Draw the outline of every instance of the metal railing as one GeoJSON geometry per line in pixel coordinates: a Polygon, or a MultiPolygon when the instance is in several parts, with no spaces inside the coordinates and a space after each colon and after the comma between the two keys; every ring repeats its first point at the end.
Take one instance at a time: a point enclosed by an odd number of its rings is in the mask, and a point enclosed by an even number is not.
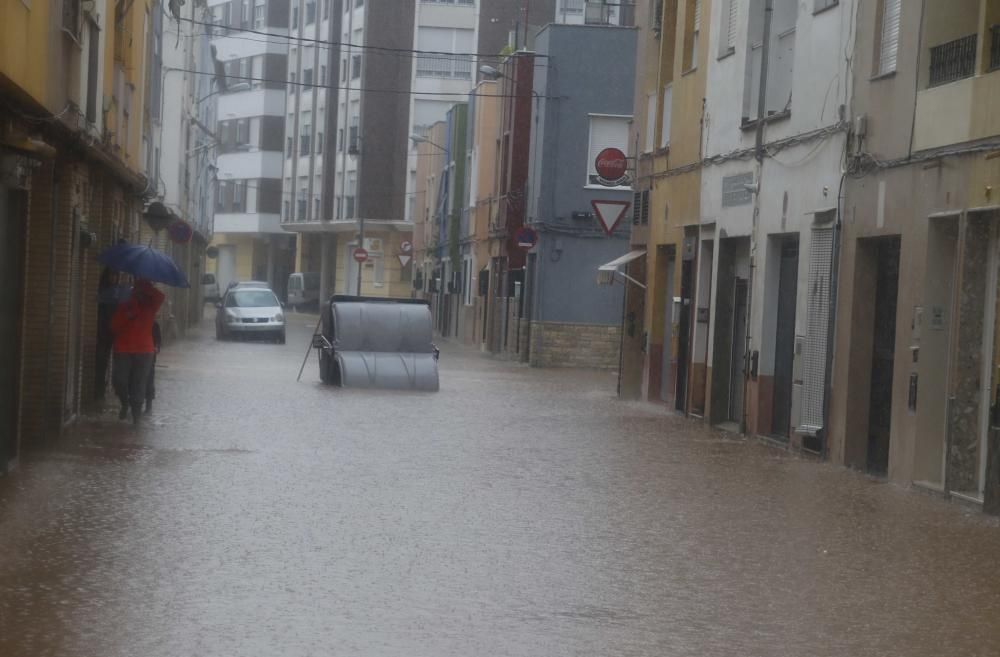
{"type": "Polygon", "coordinates": [[[1000,25],[992,25],[990,28],[991,40],[990,55],[989,70],[992,71],[1000,69],[1000,25]]]}
{"type": "Polygon", "coordinates": [[[473,66],[471,58],[459,55],[424,55],[417,58],[416,73],[418,77],[433,77],[463,79],[471,79],[473,66]]]}
{"type": "Polygon", "coordinates": [[[930,68],[929,87],[942,85],[972,76],[975,70],[977,35],[973,34],[930,48],[930,68]]]}

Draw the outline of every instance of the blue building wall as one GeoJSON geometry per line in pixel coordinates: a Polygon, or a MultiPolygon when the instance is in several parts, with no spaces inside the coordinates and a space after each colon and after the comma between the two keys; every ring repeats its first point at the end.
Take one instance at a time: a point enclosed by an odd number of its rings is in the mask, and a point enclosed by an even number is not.
{"type": "Polygon", "coordinates": [[[634,28],[551,24],[541,31],[535,45],[540,56],[535,78],[538,111],[533,131],[528,194],[528,222],[539,232],[540,240],[535,250],[532,303],[532,321],[621,326],[623,286],[599,286],[596,282],[598,266],[628,252],[631,211],[622,219],[612,237],[607,236],[595,217],[591,219],[572,219],[573,212],[592,213],[591,200],[633,201],[631,191],[587,186],[590,115],[633,115],[634,72],[637,32],[634,28]]]}

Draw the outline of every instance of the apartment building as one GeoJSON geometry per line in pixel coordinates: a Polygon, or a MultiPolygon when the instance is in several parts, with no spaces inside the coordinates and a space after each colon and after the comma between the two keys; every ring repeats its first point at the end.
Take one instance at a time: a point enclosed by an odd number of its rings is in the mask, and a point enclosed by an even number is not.
{"type": "Polygon", "coordinates": [[[996,191],[1000,182],[1000,118],[990,105],[1000,88],[1000,3],[992,1],[906,3],[899,0],[859,0],[852,107],[855,112],[846,160],[845,197],[842,216],[842,248],[832,391],[829,454],[833,460],[1000,514],[1000,397],[1000,328],[998,324],[998,224],[996,191]]]}
{"type": "Polygon", "coordinates": [[[63,0],[55,2],[0,3],[0,268],[5,284],[0,292],[0,348],[5,365],[0,372],[0,474],[14,466],[23,450],[60,435],[67,424],[72,423],[95,397],[96,305],[91,302],[101,271],[94,255],[120,238],[137,239],[144,198],[153,182],[147,175],[142,139],[147,88],[147,44],[150,9],[143,4],[63,0]]]}
{"type": "Polygon", "coordinates": [[[225,88],[219,92],[216,129],[219,142],[217,162],[218,177],[213,244],[218,250],[218,256],[209,263],[223,289],[230,281],[251,279],[268,281],[283,299],[285,283],[294,265],[294,241],[281,229],[282,195],[282,176],[285,158],[286,87],[293,87],[293,79],[286,85],[289,47],[288,32],[292,15],[289,0],[211,0],[207,3],[213,12],[212,45],[226,75],[225,88]]]}
{"type": "Polygon", "coordinates": [[[307,40],[298,41],[289,63],[289,81],[300,88],[296,99],[291,92],[286,103],[286,125],[292,129],[285,139],[284,203],[281,225],[285,231],[298,234],[300,247],[297,269],[321,273],[321,299],[334,292],[386,296],[409,295],[412,269],[402,267],[398,256],[403,243],[411,241],[411,223],[406,220],[407,160],[409,151],[414,5],[383,0],[333,0],[328,4],[292,1],[292,33],[307,40]],[[364,262],[355,261],[354,252],[362,246],[368,254],[364,262]],[[310,44],[314,38],[328,43],[310,44]]]}

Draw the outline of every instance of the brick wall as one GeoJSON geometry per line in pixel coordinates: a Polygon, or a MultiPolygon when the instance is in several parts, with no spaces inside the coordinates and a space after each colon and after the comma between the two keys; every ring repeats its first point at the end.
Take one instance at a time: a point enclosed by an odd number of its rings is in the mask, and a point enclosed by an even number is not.
{"type": "Polygon", "coordinates": [[[531,341],[530,364],[537,367],[558,367],[612,369],[617,369],[619,365],[620,326],[543,322],[531,322],[531,341]]]}

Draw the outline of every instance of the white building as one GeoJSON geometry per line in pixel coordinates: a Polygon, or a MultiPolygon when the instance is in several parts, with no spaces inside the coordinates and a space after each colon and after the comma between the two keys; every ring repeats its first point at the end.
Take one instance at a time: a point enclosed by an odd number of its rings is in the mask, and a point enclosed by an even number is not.
{"type": "Polygon", "coordinates": [[[703,126],[706,165],[702,173],[700,286],[711,285],[711,323],[697,323],[695,336],[708,332],[713,422],[742,424],[749,432],[820,449],[816,436],[823,428],[831,286],[846,135],[845,110],[849,106],[850,74],[845,54],[853,51],[852,31],[856,0],[775,0],[770,32],[761,164],[754,160],[764,27],[764,0],[722,0],[711,3],[709,61],[691,64],[708,66],[707,94],[703,126]]]}
{"type": "Polygon", "coordinates": [[[281,297],[293,264],[294,242],[281,230],[282,191],[281,184],[284,161],[284,141],[288,47],[289,0],[209,0],[215,23],[212,44],[227,76],[227,89],[219,94],[216,130],[218,138],[218,191],[216,204],[214,245],[218,247],[216,266],[220,286],[224,288],[229,281],[252,279],[269,281],[281,297]]]}

